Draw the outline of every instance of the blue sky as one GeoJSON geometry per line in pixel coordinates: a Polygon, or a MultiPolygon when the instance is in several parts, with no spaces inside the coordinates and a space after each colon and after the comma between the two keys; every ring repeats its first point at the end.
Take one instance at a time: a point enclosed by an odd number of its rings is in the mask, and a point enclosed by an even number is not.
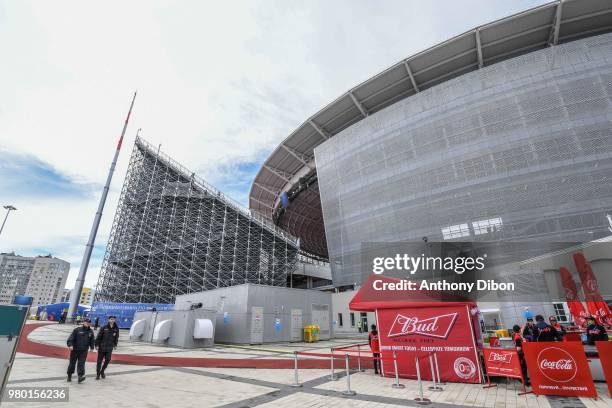
{"type": "Polygon", "coordinates": [[[30,199],[62,198],[85,199],[90,197],[100,190],[102,186],[98,183],[81,180],[63,173],[49,163],[45,162],[33,155],[25,153],[16,153],[0,149],[0,192],[11,195],[12,197],[30,199]]]}
{"type": "Polygon", "coordinates": [[[13,204],[19,209],[12,214],[0,239],[0,250],[30,255],[51,253],[72,263],[67,287],[74,283],[97,203],[133,91],[139,92],[104,213],[86,285],[95,285],[137,128],[142,128],[143,137],[226,193],[246,206],[251,182],[261,163],[301,122],[352,87],[410,55],[476,26],[546,2],[530,0],[496,0],[430,1],[414,0],[362,1],[348,0],[304,2],[280,0],[220,2],[183,1],[110,1],[101,6],[78,1],[48,2],[0,0],[0,50],[2,54],[2,74],[0,78],[0,205],[13,204]]]}

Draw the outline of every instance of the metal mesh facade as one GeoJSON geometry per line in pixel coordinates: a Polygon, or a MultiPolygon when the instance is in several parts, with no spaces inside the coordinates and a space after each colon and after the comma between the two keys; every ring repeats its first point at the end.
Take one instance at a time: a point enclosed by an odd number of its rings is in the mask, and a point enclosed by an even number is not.
{"type": "Polygon", "coordinates": [[[275,228],[271,223],[255,217],[208,184],[140,138],[136,139],[101,270],[95,301],[142,303],[173,303],[177,295],[246,283],[254,283],[276,286],[287,286],[287,276],[294,271],[297,260],[297,244],[295,238],[275,228]]]}
{"type": "Polygon", "coordinates": [[[315,153],[321,199],[334,286],[360,283],[362,242],[388,242],[427,238],[431,241],[456,240],[538,240],[555,242],[588,241],[609,235],[612,210],[612,34],[604,34],[537,51],[473,71],[423,91],[363,119],[317,147],[315,153]]]}

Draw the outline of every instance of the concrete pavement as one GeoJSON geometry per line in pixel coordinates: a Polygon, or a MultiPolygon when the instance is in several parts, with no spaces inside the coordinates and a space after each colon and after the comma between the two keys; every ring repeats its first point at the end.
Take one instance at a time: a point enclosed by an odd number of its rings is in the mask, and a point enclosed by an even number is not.
{"type": "MultiPolygon", "coordinates": [[[[393,379],[376,376],[370,369],[363,373],[351,372],[351,388],[358,393],[351,398],[341,394],[346,388],[346,380],[344,371],[337,371],[340,379],[330,382],[329,369],[299,369],[299,379],[304,385],[300,388],[291,387],[294,371],[286,369],[224,368],[202,367],[169,367],[110,364],[105,380],[95,381],[95,364],[89,361],[86,366],[88,377],[84,384],[66,383],[65,376],[67,361],[62,359],[18,353],[9,381],[8,387],[27,386],[52,386],[69,388],[69,402],[45,403],[2,403],[2,407],[98,407],[111,405],[117,407],[224,407],[233,408],[256,407],[362,407],[374,408],[408,406],[416,406],[414,399],[418,393],[418,383],[413,380],[401,379],[406,389],[392,389],[393,379]]],[[[605,384],[597,384],[600,395],[598,400],[582,398],[559,399],[532,395],[518,396],[519,382],[502,379],[497,387],[485,389],[475,384],[445,384],[443,392],[425,391],[425,396],[433,401],[432,406],[445,408],[471,406],[498,408],[554,408],[569,407],[606,408],[612,406],[605,390],[605,384]]],[[[295,349],[325,352],[333,345],[354,343],[356,339],[341,339],[330,342],[310,344],[294,343],[259,346],[234,347],[218,346],[210,349],[188,350],[131,342],[125,338],[127,333],[122,331],[119,351],[150,355],[205,356],[229,358],[249,358],[256,359],[269,357],[290,358],[295,349]]],[[[71,326],[52,325],[37,328],[30,335],[30,340],[63,347],[71,326]]]]}

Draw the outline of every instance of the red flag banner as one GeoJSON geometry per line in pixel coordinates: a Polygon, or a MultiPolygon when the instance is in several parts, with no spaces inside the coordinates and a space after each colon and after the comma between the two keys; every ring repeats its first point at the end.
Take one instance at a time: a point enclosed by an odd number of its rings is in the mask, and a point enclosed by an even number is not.
{"type": "Polygon", "coordinates": [[[612,397],[612,341],[598,341],[595,342],[599,357],[601,365],[603,369],[604,374],[608,388],[609,396],[612,397]]]}
{"type": "Polygon", "coordinates": [[[587,315],[584,306],[579,298],[576,285],[569,270],[565,267],[561,267],[560,272],[562,285],[565,291],[566,301],[571,314],[573,317],[575,323],[580,326],[584,326],[586,323],[586,317],[587,315]]]}
{"type": "Polygon", "coordinates": [[[516,350],[491,348],[483,348],[486,371],[488,376],[500,376],[504,377],[517,378],[524,382],[518,353],[516,350]]]}
{"type": "Polygon", "coordinates": [[[583,254],[578,252],[573,254],[573,258],[577,269],[579,273],[582,284],[588,311],[596,319],[599,324],[606,325],[612,324],[612,315],[606,302],[604,301],[598,288],[598,283],[591,266],[583,254]]]}
{"type": "Polygon", "coordinates": [[[582,344],[575,342],[526,342],[523,347],[533,392],[542,395],[598,397],[582,344]]]}

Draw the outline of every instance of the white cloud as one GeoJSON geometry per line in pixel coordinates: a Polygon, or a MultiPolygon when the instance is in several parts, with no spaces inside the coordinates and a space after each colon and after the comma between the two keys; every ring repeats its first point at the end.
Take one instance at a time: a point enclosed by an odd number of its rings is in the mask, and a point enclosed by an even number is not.
{"type": "MultiPolygon", "coordinates": [[[[0,148],[18,154],[28,154],[48,163],[68,178],[98,185],[103,184],[133,89],[139,92],[126,143],[119,161],[97,243],[105,246],[136,128],[143,127],[143,136],[187,167],[193,169],[223,190],[225,185],[244,202],[243,178],[233,185],[228,173],[241,164],[261,160],[306,118],[355,85],[409,55],[475,26],[538,4],[545,1],[470,0],[466,1],[340,1],[257,1],[229,2],[113,1],[102,4],[81,2],[0,2],[0,49],[2,53],[2,74],[0,78],[0,148]]],[[[11,203],[18,207],[0,238],[0,249],[24,253],[42,248],[54,248],[56,256],[69,259],[73,266],[68,286],[72,286],[100,193],[84,198],[26,199],[0,189],[0,204],[11,203]]],[[[87,284],[94,283],[100,265],[92,265],[87,284]]]]}

